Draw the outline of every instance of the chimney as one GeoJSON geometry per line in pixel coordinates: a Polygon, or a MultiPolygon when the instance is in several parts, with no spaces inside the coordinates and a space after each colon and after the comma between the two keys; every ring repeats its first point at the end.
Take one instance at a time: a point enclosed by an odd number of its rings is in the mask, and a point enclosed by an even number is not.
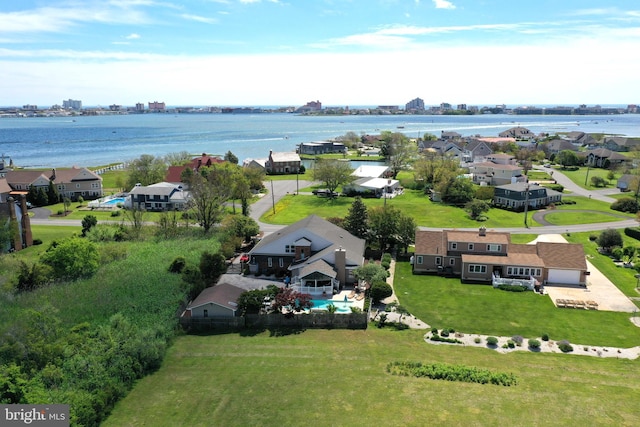
{"type": "Polygon", "coordinates": [[[346,252],[341,246],[335,250],[334,259],[334,263],[337,274],[337,278],[340,283],[340,286],[343,287],[346,283],[346,252]]]}
{"type": "Polygon", "coordinates": [[[482,226],[479,229],[479,236],[486,236],[486,227],[482,226]]]}

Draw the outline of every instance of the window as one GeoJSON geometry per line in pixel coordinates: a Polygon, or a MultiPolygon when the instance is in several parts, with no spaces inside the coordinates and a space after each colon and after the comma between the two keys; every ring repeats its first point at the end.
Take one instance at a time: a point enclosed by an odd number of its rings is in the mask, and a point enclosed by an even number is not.
{"type": "Polygon", "coordinates": [[[487,250],[491,252],[500,252],[501,250],[501,245],[497,244],[488,244],[487,246],[487,250]]]}
{"type": "Polygon", "coordinates": [[[470,264],[468,269],[469,273],[486,273],[486,265],[478,265],[470,264]]]}
{"type": "Polygon", "coordinates": [[[457,248],[457,242],[451,242],[451,248],[452,250],[456,250],[457,248]]]}
{"type": "Polygon", "coordinates": [[[204,318],[208,317],[208,311],[209,310],[205,309],[203,311],[203,317],[206,317],[204,318]]]}
{"type": "Polygon", "coordinates": [[[267,260],[267,264],[270,269],[273,265],[273,262],[271,257],[270,256],[267,260]]]}
{"type": "Polygon", "coordinates": [[[285,248],[285,253],[294,253],[295,251],[295,245],[286,245],[285,248]]]}
{"type": "Polygon", "coordinates": [[[423,256],[420,255],[418,256],[417,257],[416,263],[419,264],[423,264],[423,256]]]}
{"type": "Polygon", "coordinates": [[[441,257],[436,257],[435,260],[435,264],[437,265],[441,265],[442,261],[441,257]]]}
{"type": "Polygon", "coordinates": [[[279,258],[279,267],[283,268],[282,267],[284,266],[284,262],[283,258],[279,258]]]}
{"type": "Polygon", "coordinates": [[[468,245],[468,249],[469,251],[473,251],[474,249],[474,245],[473,243],[469,243],[468,245]]]}
{"type": "Polygon", "coordinates": [[[451,266],[455,265],[455,258],[450,258],[449,261],[449,265],[451,266]]]}

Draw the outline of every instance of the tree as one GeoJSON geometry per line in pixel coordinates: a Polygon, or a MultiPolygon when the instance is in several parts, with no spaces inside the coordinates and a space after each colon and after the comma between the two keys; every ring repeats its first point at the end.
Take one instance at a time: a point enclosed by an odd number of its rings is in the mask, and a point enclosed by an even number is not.
{"type": "Polygon", "coordinates": [[[222,274],[226,273],[226,258],[219,252],[215,253],[205,252],[201,255],[199,267],[202,278],[206,284],[212,284],[216,282],[222,274]]]}
{"type": "Polygon", "coordinates": [[[160,182],[164,180],[167,172],[167,165],[162,158],[147,154],[143,154],[137,159],[132,160],[128,167],[128,172],[129,170],[127,181],[128,188],[132,188],[138,183],[144,186],[160,182]]]}
{"type": "Polygon", "coordinates": [[[278,293],[279,289],[276,285],[268,285],[266,289],[259,289],[243,292],[237,300],[238,308],[242,314],[258,314],[262,308],[265,298],[273,298],[278,293]]]}
{"type": "Polygon", "coordinates": [[[225,219],[224,224],[225,228],[231,232],[234,236],[241,237],[245,241],[249,241],[253,236],[257,235],[260,231],[259,226],[256,221],[251,218],[246,216],[230,215],[225,219]]]}
{"type": "Polygon", "coordinates": [[[398,173],[409,166],[417,156],[417,145],[405,135],[398,132],[394,133],[388,132],[383,132],[381,136],[384,143],[381,151],[385,157],[390,167],[393,178],[396,178],[398,173]]]}
{"type": "Polygon", "coordinates": [[[38,187],[36,191],[35,201],[34,205],[37,206],[47,206],[49,203],[48,197],[43,187],[38,187]]]}
{"type": "Polygon", "coordinates": [[[235,155],[229,150],[226,154],[225,154],[223,159],[228,162],[234,164],[238,165],[238,157],[235,155]]]}
{"type": "Polygon", "coordinates": [[[590,178],[591,184],[591,185],[595,187],[604,187],[606,186],[606,182],[605,179],[599,176],[594,176],[590,178]]]}
{"type": "Polygon", "coordinates": [[[16,288],[18,292],[24,292],[31,291],[47,284],[51,275],[51,268],[41,263],[35,263],[30,266],[25,262],[21,260],[20,263],[16,288]]]}
{"type": "Polygon", "coordinates": [[[41,261],[52,268],[53,277],[60,279],[74,279],[91,276],[96,272],[99,266],[99,253],[95,244],[88,240],[72,237],[57,242],[53,242],[49,248],[41,255],[41,261]]]}
{"type": "Polygon", "coordinates": [[[82,237],[86,236],[87,232],[98,223],[97,218],[93,215],[86,215],[82,220],[81,222],[82,226],[82,237]]]}
{"type": "Polygon", "coordinates": [[[215,223],[219,222],[223,215],[224,211],[224,203],[227,200],[223,197],[226,192],[221,193],[216,185],[208,179],[199,174],[193,176],[190,188],[191,194],[191,203],[195,211],[197,221],[206,233],[212,228],[215,223]]]}
{"type": "Polygon", "coordinates": [[[356,268],[353,273],[355,278],[366,283],[371,284],[375,281],[386,281],[387,275],[386,269],[380,265],[370,260],[369,262],[363,265],[356,268]]]}
{"type": "Polygon", "coordinates": [[[560,164],[565,168],[571,166],[577,166],[580,162],[578,157],[574,151],[570,150],[564,150],[560,151],[556,157],[555,161],[560,164]]]}
{"type": "Polygon", "coordinates": [[[402,246],[406,255],[408,250],[408,246],[415,243],[415,235],[417,226],[413,217],[401,213],[398,219],[397,230],[397,237],[398,243],[402,245],[402,246]]]}
{"type": "Polygon", "coordinates": [[[361,197],[357,196],[352,203],[347,215],[344,220],[344,227],[350,234],[363,239],[367,239],[368,228],[367,230],[368,215],[366,206],[362,200],[361,197]]]}
{"type": "Polygon", "coordinates": [[[616,175],[615,171],[613,170],[609,170],[607,173],[607,179],[609,182],[610,183],[615,179],[616,175]]]}
{"type": "Polygon", "coordinates": [[[464,205],[473,199],[475,193],[475,189],[472,181],[466,178],[461,178],[449,176],[438,184],[437,189],[440,193],[443,202],[454,205],[464,205]]]}
{"type": "Polygon", "coordinates": [[[619,231],[615,229],[607,229],[600,234],[597,239],[597,244],[607,253],[611,252],[611,249],[615,247],[622,247],[623,243],[622,237],[619,231]]]}
{"type": "Polygon", "coordinates": [[[50,180],[48,185],[47,194],[48,203],[53,204],[58,203],[59,199],[59,194],[56,185],[55,185],[53,180],[50,180]]]}
{"type": "Polygon", "coordinates": [[[490,210],[490,204],[484,200],[474,199],[470,201],[465,205],[465,209],[469,214],[472,219],[476,220],[483,214],[490,210]]]}
{"type": "Polygon", "coordinates": [[[135,235],[139,235],[141,231],[144,224],[144,219],[146,215],[146,210],[137,206],[132,206],[132,207],[124,211],[124,219],[128,221],[131,225],[132,230],[135,235]]]}
{"type": "Polygon", "coordinates": [[[295,291],[291,288],[281,288],[275,296],[272,308],[276,311],[281,312],[286,307],[293,311],[298,312],[302,311],[306,309],[310,309],[313,305],[311,301],[311,295],[295,291]]]}
{"type": "Polygon", "coordinates": [[[186,164],[191,160],[192,156],[188,151],[177,152],[169,153],[164,156],[164,161],[167,165],[176,166],[182,166],[186,164]]]}
{"type": "Polygon", "coordinates": [[[400,216],[400,211],[396,208],[392,206],[383,206],[371,209],[369,213],[369,230],[370,240],[378,242],[380,250],[385,250],[388,243],[394,239],[398,231],[398,223],[400,216]]]}
{"type": "Polygon", "coordinates": [[[313,180],[322,181],[331,194],[336,190],[338,186],[349,183],[355,178],[351,175],[353,171],[348,162],[332,159],[320,159],[315,162],[312,172],[313,180]]]}

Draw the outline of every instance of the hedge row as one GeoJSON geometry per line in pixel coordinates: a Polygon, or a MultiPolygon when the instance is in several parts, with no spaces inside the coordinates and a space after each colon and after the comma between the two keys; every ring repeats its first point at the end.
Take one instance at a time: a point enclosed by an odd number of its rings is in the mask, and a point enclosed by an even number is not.
{"type": "Polygon", "coordinates": [[[436,379],[484,384],[490,384],[506,386],[517,385],[517,378],[512,373],[505,373],[493,372],[487,369],[472,367],[461,365],[452,365],[443,363],[425,364],[418,362],[392,362],[387,365],[387,372],[393,375],[406,376],[411,376],[419,378],[424,377],[432,379],[436,379]]]}

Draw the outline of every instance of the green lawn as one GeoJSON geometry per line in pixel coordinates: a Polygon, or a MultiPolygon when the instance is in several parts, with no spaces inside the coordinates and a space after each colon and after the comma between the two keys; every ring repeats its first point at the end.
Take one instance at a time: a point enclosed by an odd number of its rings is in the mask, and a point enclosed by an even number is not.
{"type": "Polygon", "coordinates": [[[556,212],[545,215],[545,220],[554,225],[564,225],[585,224],[620,221],[624,220],[626,218],[622,218],[602,213],[602,214],[590,212],[573,212],[566,210],[556,212]]]}
{"type": "Polygon", "coordinates": [[[452,425],[506,425],[529,426],[552,425],[621,425],[632,426],[640,424],[639,399],[640,370],[636,361],[525,352],[502,354],[486,349],[427,344],[423,339],[423,331],[394,331],[371,328],[364,331],[338,330],[311,330],[277,336],[269,332],[199,336],[183,336],[176,339],[159,371],[141,380],[128,396],[117,403],[110,417],[102,425],[106,427],[143,426],[297,426],[301,425],[328,426],[384,425],[397,426],[452,425]],[[394,361],[441,362],[471,366],[515,374],[519,382],[513,388],[388,375],[385,371],[386,364],[394,361]]]}
{"type": "Polygon", "coordinates": [[[602,187],[595,187],[591,185],[591,177],[598,176],[604,179],[607,184],[607,188],[611,187],[615,188],[616,184],[616,180],[622,175],[620,173],[616,173],[616,178],[610,182],[607,177],[609,169],[580,167],[578,170],[574,171],[565,170],[560,167],[555,167],[558,171],[562,173],[572,180],[576,184],[581,187],[590,190],[602,189],[602,187]]]}
{"type": "MultiPolygon", "coordinates": [[[[497,208],[493,208],[486,214],[489,219],[485,222],[479,222],[471,219],[464,209],[440,203],[430,201],[421,191],[413,190],[405,190],[404,194],[392,199],[387,200],[387,204],[396,207],[403,212],[413,217],[418,225],[429,227],[456,228],[475,228],[483,225],[489,228],[520,227],[524,225],[524,213],[513,212],[497,208]]],[[[349,197],[339,197],[335,199],[320,198],[308,195],[289,195],[282,198],[276,205],[276,214],[271,209],[260,218],[264,222],[274,224],[291,224],[311,214],[315,214],[324,218],[335,217],[345,217],[354,199],[349,197]]],[[[626,214],[611,210],[609,203],[578,196],[567,196],[564,200],[576,201],[575,204],[557,205],[555,209],[562,210],[591,210],[625,215],[629,218],[634,218],[633,214],[626,214]]],[[[621,220],[609,215],[600,215],[576,213],[567,214],[558,214],[551,217],[557,217],[558,225],[564,225],[581,223],[584,218],[589,219],[583,223],[598,222],[613,222],[621,220]]],[[[362,199],[368,208],[384,205],[384,199],[362,199]]],[[[539,227],[539,224],[531,220],[534,211],[529,211],[529,218],[530,225],[539,227]]],[[[310,191],[315,187],[310,187],[301,191],[310,191]]]]}
{"type": "Polygon", "coordinates": [[[492,335],[511,336],[518,334],[526,338],[535,338],[547,333],[554,340],[567,339],[571,342],[582,344],[632,347],[640,344],[640,329],[629,321],[630,314],[599,311],[573,310],[557,309],[548,297],[531,292],[515,293],[498,290],[489,285],[471,284],[462,284],[458,278],[446,278],[429,275],[413,275],[409,263],[396,263],[394,287],[401,304],[417,317],[433,327],[444,328],[452,327],[463,332],[492,335]]]}

